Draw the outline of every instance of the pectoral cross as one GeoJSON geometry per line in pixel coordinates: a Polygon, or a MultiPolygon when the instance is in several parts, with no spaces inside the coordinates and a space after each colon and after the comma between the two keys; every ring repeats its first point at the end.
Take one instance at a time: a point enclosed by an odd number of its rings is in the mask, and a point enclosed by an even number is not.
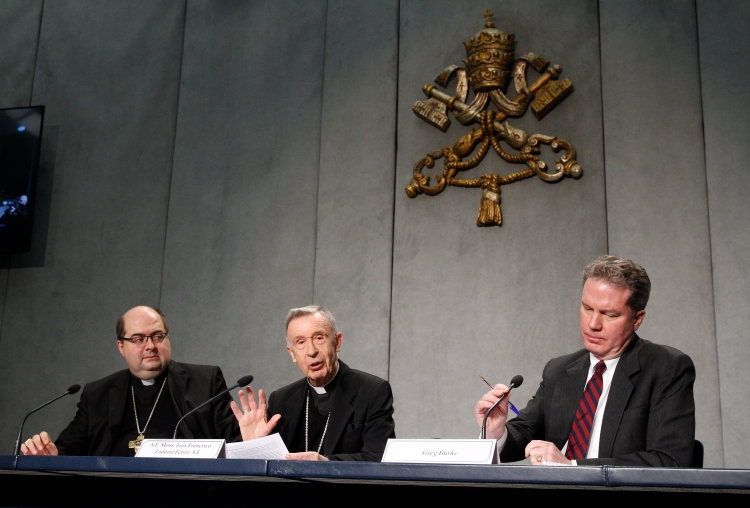
{"type": "Polygon", "coordinates": [[[137,454],[142,442],[143,442],[145,438],[143,434],[139,434],[135,440],[129,441],[128,446],[128,448],[133,449],[135,449],[135,454],[137,454]]]}

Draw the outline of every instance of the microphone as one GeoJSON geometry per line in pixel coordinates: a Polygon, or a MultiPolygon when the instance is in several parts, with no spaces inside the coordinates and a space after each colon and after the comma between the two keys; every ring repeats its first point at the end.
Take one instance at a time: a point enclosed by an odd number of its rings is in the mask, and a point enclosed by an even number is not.
{"type": "Polygon", "coordinates": [[[20,450],[21,440],[23,429],[25,422],[30,415],[43,408],[55,401],[67,395],[71,395],[77,393],[81,388],[79,384],[74,384],[67,389],[64,393],[29,412],[24,418],[20,427],[14,451],[14,455],[17,456],[20,454],[20,450]]]}
{"type": "Polygon", "coordinates": [[[523,376],[519,375],[515,375],[512,379],[509,385],[509,389],[507,393],[502,395],[489,409],[485,414],[482,426],[481,433],[481,439],[486,439],[486,430],[487,420],[489,415],[510,392],[514,387],[518,387],[522,385],[523,381],[523,376]]]}
{"type": "Polygon", "coordinates": [[[212,397],[205,402],[188,412],[179,420],[174,430],[173,439],[176,439],[176,434],[182,421],[188,416],[192,414],[207,404],[230,391],[238,387],[243,386],[243,387],[249,385],[253,379],[253,375],[247,375],[240,378],[236,383],[236,384],[228,388],[216,395],[212,397]]]}

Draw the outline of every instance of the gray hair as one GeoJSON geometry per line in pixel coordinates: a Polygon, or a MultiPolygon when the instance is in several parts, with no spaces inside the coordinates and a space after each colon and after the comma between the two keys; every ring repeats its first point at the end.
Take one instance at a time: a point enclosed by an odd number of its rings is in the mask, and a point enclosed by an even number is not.
{"type": "Polygon", "coordinates": [[[332,314],[327,308],[316,305],[309,305],[304,307],[291,309],[287,314],[285,322],[285,336],[288,343],[289,341],[286,334],[290,322],[296,318],[311,315],[320,314],[327,320],[332,337],[337,337],[338,332],[335,319],[332,314]]]}
{"type": "Polygon", "coordinates": [[[651,283],[645,269],[640,265],[627,258],[623,258],[612,255],[604,255],[589,263],[583,271],[583,284],[590,278],[602,280],[616,287],[629,290],[630,294],[627,304],[634,314],[645,309],[650,295],[651,283]]]}

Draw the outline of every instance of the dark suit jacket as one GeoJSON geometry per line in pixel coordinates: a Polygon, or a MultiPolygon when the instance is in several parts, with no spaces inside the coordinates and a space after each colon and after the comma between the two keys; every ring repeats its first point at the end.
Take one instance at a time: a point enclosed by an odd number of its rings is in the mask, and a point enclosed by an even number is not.
{"type": "MultiPolygon", "coordinates": [[[[129,371],[125,369],[85,386],[74,419],[61,433],[55,443],[61,455],[84,455],[106,456],[111,453],[129,400],[129,371]]],[[[168,367],[168,384],[171,395],[169,399],[181,416],[227,388],[220,367],[188,364],[171,361],[168,367]]],[[[229,442],[240,440],[239,426],[229,406],[232,397],[228,393],[187,418],[181,423],[177,438],[216,439],[225,439],[229,442]]]]}
{"type": "MultiPolygon", "coordinates": [[[[602,422],[598,459],[588,459],[577,461],[582,465],[594,465],[607,464],[633,466],[691,466],[695,435],[695,414],[693,391],[695,369],[690,357],[673,348],[655,344],[636,336],[619,359],[611,384],[602,422]]],[[[583,392],[590,364],[589,353],[584,349],[575,353],[551,360],[544,368],[543,379],[537,392],[520,415],[507,423],[508,437],[501,454],[502,462],[523,460],[525,446],[533,439],[549,441],[561,449],[568,438],[573,418],[583,392]]]]}
{"type": "MultiPolygon", "coordinates": [[[[331,460],[380,461],[388,439],[395,438],[391,387],[387,381],[367,373],[351,369],[340,360],[337,384],[331,404],[330,420],[321,453],[331,460]]],[[[285,443],[291,442],[291,436],[304,434],[304,412],[308,383],[308,379],[304,378],[271,393],[268,402],[268,417],[277,414],[283,415],[275,428],[285,443]]]]}

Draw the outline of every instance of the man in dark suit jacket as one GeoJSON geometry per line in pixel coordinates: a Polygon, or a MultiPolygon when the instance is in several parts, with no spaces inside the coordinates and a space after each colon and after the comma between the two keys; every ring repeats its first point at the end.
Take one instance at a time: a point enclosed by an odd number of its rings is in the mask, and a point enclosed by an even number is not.
{"type": "MultiPolygon", "coordinates": [[[[585,348],[578,352],[550,360],[545,367],[540,388],[518,417],[507,422],[507,398],[488,416],[487,437],[498,439],[499,458],[503,462],[517,461],[529,456],[534,466],[549,462],[572,464],[607,464],[637,466],[691,466],[695,429],[693,386],[695,379],[695,369],[689,357],[674,348],[654,344],[637,336],[635,332],[643,320],[650,290],[650,282],[644,269],[630,260],[613,256],[603,256],[588,265],[584,272],[584,285],[580,313],[580,329],[585,348]],[[599,386],[592,389],[601,395],[592,405],[588,386],[594,383],[597,364],[603,364],[599,386]],[[582,398],[588,401],[579,408],[582,398]]],[[[489,407],[509,389],[498,384],[477,403],[475,410],[480,425],[489,407]]]]}
{"type": "MultiPolygon", "coordinates": [[[[108,455],[133,456],[144,438],[171,438],[177,423],[184,414],[227,388],[220,368],[212,366],[185,364],[171,361],[171,347],[166,320],[159,309],[141,306],[130,310],[117,321],[117,342],[119,350],[129,367],[85,386],[74,419],[61,433],[56,441],[52,442],[47,433],[43,432],[26,441],[20,450],[25,454],[64,455],[108,455]]],[[[180,426],[177,437],[192,438],[239,440],[239,427],[229,407],[230,395],[226,394],[187,418],[180,426]]]]}
{"type": "Polygon", "coordinates": [[[267,409],[264,391],[259,389],[257,404],[251,387],[239,393],[243,412],[232,402],[232,407],[245,440],[261,437],[277,430],[290,452],[286,459],[299,460],[347,460],[380,461],[388,438],[395,438],[391,387],[387,381],[367,373],[352,369],[337,358],[343,335],[337,331],[334,318],[327,309],[316,305],[290,310],[286,321],[287,351],[306,377],[271,393],[267,409]]]}

